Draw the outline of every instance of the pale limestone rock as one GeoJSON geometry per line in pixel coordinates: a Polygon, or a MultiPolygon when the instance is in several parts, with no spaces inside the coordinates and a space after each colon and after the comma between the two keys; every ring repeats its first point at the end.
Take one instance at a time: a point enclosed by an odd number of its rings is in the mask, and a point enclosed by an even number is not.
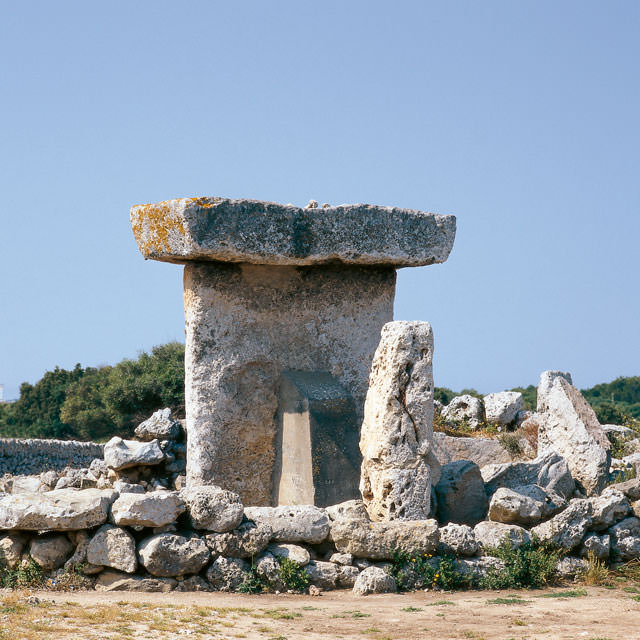
{"type": "Polygon", "coordinates": [[[165,459],[164,453],[162,451],[157,440],[153,440],[149,442],[140,442],[131,440],[127,440],[114,436],[104,446],[104,460],[109,469],[120,470],[138,466],[142,466],[157,465],[165,459]]]}
{"type": "Polygon", "coordinates": [[[96,582],[95,589],[99,591],[125,591],[148,592],[170,592],[177,584],[177,580],[170,578],[152,578],[141,576],[133,576],[116,571],[108,570],[101,573],[98,577],[96,582]]]}
{"type": "Polygon", "coordinates": [[[489,507],[489,519],[493,521],[524,526],[531,526],[551,517],[566,507],[568,503],[559,496],[547,492],[537,485],[525,485],[514,489],[500,488],[493,494],[489,507]]]}
{"type": "Polygon", "coordinates": [[[353,594],[359,596],[363,596],[376,593],[384,593],[395,592],[397,589],[395,581],[392,576],[379,567],[368,567],[361,572],[358,576],[353,587],[353,594]]]}
{"type": "Polygon", "coordinates": [[[504,427],[514,423],[523,406],[523,397],[521,392],[505,391],[504,392],[494,393],[486,395],[483,399],[487,423],[504,427]]]}
{"type": "Polygon", "coordinates": [[[468,461],[461,460],[442,466],[440,481],[435,487],[438,505],[438,518],[440,522],[473,525],[485,518],[488,507],[488,501],[481,472],[477,465],[468,461]]]}
{"type": "Polygon", "coordinates": [[[438,554],[449,554],[463,556],[474,556],[478,549],[478,544],[476,540],[474,531],[470,526],[451,523],[444,526],[439,529],[439,537],[440,541],[438,547],[438,554]]]}
{"type": "MultiPolygon", "coordinates": [[[[77,531],[68,533],[70,538],[75,545],[75,549],[73,554],[65,563],[63,567],[65,571],[69,572],[74,570],[82,564],[83,573],[89,575],[94,565],[90,565],[87,561],[87,551],[90,540],[90,535],[85,531],[77,531]]],[[[103,569],[100,566],[98,571],[94,571],[96,573],[103,569]]]]}
{"type": "Polygon", "coordinates": [[[550,541],[567,551],[574,549],[583,539],[592,522],[592,506],[587,499],[573,499],[566,509],[549,520],[531,529],[531,533],[536,536],[542,541],[550,541]]]}
{"type": "Polygon", "coordinates": [[[640,558],[640,519],[636,517],[628,517],[612,527],[609,531],[611,538],[611,550],[615,559],[619,561],[626,562],[640,558]]]}
{"type": "Polygon", "coordinates": [[[466,395],[457,396],[452,399],[449,404],[444,407],[442,411],[442,416],[445,421],[455,424],[460,424],[465,423],[472,429],[477,429],[485,420],[485,413],[483,403],[481,399],[465,394],[466,395]]]}
{"type": "Polygon", "coordinates": [[[326,539],[331,528],[329,518],[325,510],[309,505],[296,505],[292,506],[270,507],[245,507],[245,515],[247,519],[252,521],[259,525],[265,525],[272,529],[272,541],[289,543],[304,542],[311,544],[318,544],[326,539]]]}
{"type": "Polygon", "coordinates": [[[474,528],[474,534],[479,548],[496,547],[505,541],[509,541],[514,548],[518,548],[523,544],[531,542],[531,537],[525,528],[515,525],[488,521],[484,521],[477,524],[474,528]]]}
{"type": "Polygon", "coordinates": [[[252,522],[244,522],[235,529],[226,533],[215,533],[204,536],[207,545],[213,554],[228,557],[251,558],[256,556],[260,553],[265,550],[272,536],[272,530],[268,525],[262,524],[257,525],[252,522]]]}
{"type": "Polygon", "coordinates": [[[272,544],[267,547],[267,551],[278,559],[282,558],[286,558],[290,560],[300,567],[307,565],[311,559],[310,555],[307,549],[298,545],[281,543],[279,544],[272,544]]]}
{"type": "Polygon", "coordinates": [[[174,591],[183,592],[210,592],[213,590],[211,585],[204,579],[199,576],[190,576],[189,578],[179,581],[174,591]]]}
{"type": "Polygon", "coordinates": [[[591,507],[591,528],[595,531],[602,531],[607,529],[625,518],[630,514],[631,508],[629,501],[623,493],[612,487],[605,492],[601,496],[590,498],[589,500],[591,507]]]}
{"type": "Polygon", "coordinates": [[[75,530],[86,529],[101,525],[106,521],[110,504],[116,499],[118,493],[108,490],[89,489],[83,490],[63,489],[42,493],[0,494],[0,529],[21,530],[75,530]]]}
{"type": "Polygon", "coordinates": [[[339,504],[330,506],[325,509],[331,521],[341,518],[361,519],[368,520],[369,518],[366,508],[362,500],[349,500],[339,504]]]}
{"type": "Polygon", "coordinates": [[[383,327],[379,345],[374,356],[365,406],[360,444],[363,460],[361,472],[360,489],[371,520],[380,521],[399,519],[408,520],[426,519],[430,512],[430,498],[432,475],[429,462],[435,460],[430,454],[433,430],[433,378],[432,374],[433,336],[431,326],[425,322],[390,322],[383,327]]]}
{"type": "Polygon", "coordinates": [[[610,444],[593,410],[581,394],[571,383],[570,374],[554,371],[547,371],[542,373],[538,391],[538,412],[541,418],[541,423],[538,435],[538,456],[554,451],[565,458],[573,476],[588,495],[598,495],[607,483],[611,460],[610,444]]]}
{"type": "Polygon", "coordinates": [[[276,558],[269,552],[265,552],[259,555],[255,562],[256,571],[259,576],[268,583],[271,588],[278,591],[283,591],[287,589],[280,577],[280,565],[276,558]]]}
{"type": "Polygon", "coordinates": [[[210,552],[204,541],[195,535],[189,538],[170,533],[161,533],[153,536],[142,541],[138,548],[139,561],[153,576],[172,577],[198,573],[208,562],[210,558],[210,552]]]}
{"type": "Polygon", "coordinates": [[[73,553],[74,547],[66,535],[58,534],[48,534],[32,539],[29,546],[29,554],[40,567],[45,570],[52,570],[62,567],[66,561],[73,553]]]}
{"type": "Polygon", "coordinates": [[[27,537],[18,532],[0,536],[0,567],[6,566],[7,568],[12,569],[16,567],[20,560],[22,553],[27,542],[27,537]]]}
{"type": "Polygon", "coordinates": [[[316,560],[308,564],[305,568],[310,580],[311,584],[322,589],[328,590],[337,588],[339,577],[339,568],[333,563],[316,560]]]}
{"type": "Polygon", "coordinates": [[[550,452],[534,460],[501,464],[488,465],[480,469],[487,493],[490,497],[499,488],[504,487],[513,489],[520,486],[531,485],[535,484],[543,488],[547,492],[556,494],[567,500],[573,495],[575,484],[567,463],[565,459],[555,452],[550,452]]]}
{"type": "Polygon", "coordinates": [[[249,563],[245,560],[237,558],[230,558],[218,557],[207,570],[206,575],[208,581],[213,589],[221,591],[234,591],[243,583],[247,576],[250,567],[249,563]]]}
{"type": "Polygon", "coordinates": [[[338,587],[343,588],[353,588],[360,572],[358,568],[354,566],[347,565],[347,566],[342,565],[338,565],[337,569],[338,573],[338,587]]]}
{"type": "Polygon", "coordinates": [[[580,547],[580,555],[583,557],[588,557],[591,552],[597,560],[608,560],[610,555],[611,547],[611,538],[609,534],[597,535],[599,534],[591,532],[586,535],[580,547]]]}
{"type": "Polygon", "coordinates": [[[181,434],[181,428],[179,422],[171,418],[171,408],[167,408],[157,411],[149,418],[138,425],[135,430],[135,436],[141,440],[146,441],[151,441],[155,439],[162,440],[176,440],[181,434]]]}
{"type": "Polygon", "coordinates": [[[588,567],[588,562],[586,559],[573,557],[564,557],[559,559],[556,565],[556,573],[559,578],[564,580],[575,579],[585,572],[588,567]]]}
{"type": "Polygon", "coordinates": [[[186,505],[192,527],[199,530],[205,530],[223,533],[236,528],[242,521],[244,509],[238,495],[215,486],[208,486],[204,487],[188,487],[180,490],[180,496],[186,505]]]}
{"type": "Polygon", "coordinates": [[[498,439],[466,437],[454,437],[441,432],[434,432],[433,437],[433,449],[436,456],[441,465],[460,460],[465,460],[473,462],[481,468],[489,464],[508,463],[513,462],[513,457],[502,445],[498,439]]]}
{"type": "Polygon", "coordinates": [[[155,491],[142,494],[132,493],[125,493],[119,496],[111,507],[112,520],[116,525],[127,526],[160,527],[174,522],[185,510],[185,505],[177,492],[161,491],[155,491]]]}
{"type": "Polygon", "coordinates": [[[136,548],[133,536],[123,529],[106,523],[96,532],[88,546],[86,553],[87,560],[90,564],[105,566],[128,573],[134,573],[137,567],[136,548]]]}
{"type": "Polygon", "coordinates": [[[332,523],[331,536],[338,552],[349,553],[356,557],[377,560],[389,560],[393,558],[394,551],[404,551],[422,554],[433,554],[436,550],[439,540],[438,526],[436,520],[408,521],[374,522],[370,523],[362,520],[339,519],[332,523]]]}
{"type": "Polygon", "coordinates": [[[353,555],[349,553],[334,553],[330,555],[329,561],[333,563],[344,566],[352,565],[354,560],[353,555]]]}
{"type": "MultiPolygon", "coordinates": [[[[483,556],[475,558],[460,558],[456,560],[455,566],[458,571],[463,575],[471,577],[484,577],[493,572],[502,570],[506,564],[502,560],[491,556],[483,556]]],[[[514,547],[520,546],[520,542],[515,542],[514,547]]]]}
{"type": "Polygon", "coordinates": [[[143,486],[139,484],[134,483],[130,483],[119,480],[113,483],[113,489],[120,494],[127,493],[133,493],[144,494],[145,490],[143,486]]]}

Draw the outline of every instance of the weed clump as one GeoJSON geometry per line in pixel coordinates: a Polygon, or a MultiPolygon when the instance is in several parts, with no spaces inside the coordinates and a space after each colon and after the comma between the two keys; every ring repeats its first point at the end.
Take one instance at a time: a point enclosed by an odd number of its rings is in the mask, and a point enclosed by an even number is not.
{"type": "Polygon", "coordinates": [[[15,568],[11,569],[6,565],[0,567],[0,587],[11,589],[37,588],[42,586],[45,581],[45,577],[39,565],[29,556],[25,562],[20,562],[15,568]]]}
{"type": "Polygon", "coordinates": [[[433,557],[428,554],[412,554],[408,552],[395,550],[392,557],[392,566],[390,572],[396,583],[398,590],[405,591],[417,588],[429,587],[434,589],[451,590],[466,588],[471,586],[471,581],[468,576],[459,571],[455,557],[451,555],[446,555],[439,557],[433,557]]]}
{"type": "Polygon", "coordinates": [[[287,589],[297,592],[304,592],[308,587],[310,583],[310,578],[308,572],[304,568],[299,566],[289,558],[279,558],[280,569],[279,570],[279,577],[287,589]]]}

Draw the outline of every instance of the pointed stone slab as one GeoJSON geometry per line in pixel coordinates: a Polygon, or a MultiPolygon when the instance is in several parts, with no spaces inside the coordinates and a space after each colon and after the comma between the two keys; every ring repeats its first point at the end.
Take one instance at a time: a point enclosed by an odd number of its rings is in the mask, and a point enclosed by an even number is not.
{"type": "Polygon", "coordinates": [[[323,208],[305,208],[247,199],[229,199],[217,197],[175,199],[158,203],[132,206],[130,213],[131,223],[140,250],[145,258],[178,263],[195,260],[302,266],[330,263],[400,267],[429,265],[444,262],[448,257],[455,239],[456,219],[451,215],[441,215],[413,210],[364,204],[354,204],[323,208]]]}

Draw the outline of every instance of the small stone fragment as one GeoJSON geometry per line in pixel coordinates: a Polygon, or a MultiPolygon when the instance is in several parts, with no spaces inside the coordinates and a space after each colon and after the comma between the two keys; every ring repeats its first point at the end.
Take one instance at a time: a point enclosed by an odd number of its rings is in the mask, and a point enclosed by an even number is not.
{"type": "Polygon", "coordinates": [[[157,411],[149,418],[137,426],[135,430],[135,436],[141,440],[146,441],[150,441],[155,439],[162,440],[175,440],[181,435],[181,428],[179,423],[171,418],[171,408],[166,408],[157,411]]]}
{"type": "Polygon", "coordinates": [[[214,590],[225,591],[234,591],[243,583],[247,576],[250,567],[249,563],[245,560],[237,558],[230,558],[218,557],[208,569],[206,575],[208,581],[214,590]]]}
{"type": "Polygon", "coordinates": [[[469,395],[461,395],[453,398],[442,410],[442,416],[445,421],[455,425],[466,424],[473,430],[477,429],[485,420],[485,412],[482,400],[469,395]]]}
{"type": "Polygon", "coordinates": [[[273,544],[268,546],[267,549],[272,555],[278,559],[281,558],[286,558],[290,560],[300,567],[307,565],[311,560],[309,552],[305,548],[298,545],[281,543],[279,544],[273,544]]]}

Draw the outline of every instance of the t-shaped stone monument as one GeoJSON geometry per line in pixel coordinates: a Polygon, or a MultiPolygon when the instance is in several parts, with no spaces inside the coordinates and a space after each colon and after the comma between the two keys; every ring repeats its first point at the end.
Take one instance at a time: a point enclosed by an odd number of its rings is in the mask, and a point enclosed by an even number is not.
{"type": "Polygon", "coordinates": [[[452,248],[457,224],[454,216],[363,204],[302,208],[252,200],[206,197],[179,199],[131,208],[131,225],[144,258],[184,264],[184,299],[186,323],[186,350],[187,484],[194,485],[216,484],[239,493],[246,505],[271,505],[281,496],[303,496],[308,503],[316,492],[316,503],[355,497],[358,491],[359,459],[357,444],[372,359],[384,324],[392,320],[397,268],[445,262],[452,248]],[[300,455],[299,468],[276,448],[299,451],[317,445],[318,451],[340,453],[340,459],[319,469],[315,453],[300,455]],[[313,429],[315,424],[323,425],[321,435],[305,434],[297,438],[296,429],[313,429]],[[317,409],[323,397],[329,398],[340,411],[317,409]],[[315,372],[319,388],[302,398],[312,386],[315,372]],[[309,419],[285,419],[289,411],[309,419]],[[336,433],[346,429],[354,433],[336,433]]]}

